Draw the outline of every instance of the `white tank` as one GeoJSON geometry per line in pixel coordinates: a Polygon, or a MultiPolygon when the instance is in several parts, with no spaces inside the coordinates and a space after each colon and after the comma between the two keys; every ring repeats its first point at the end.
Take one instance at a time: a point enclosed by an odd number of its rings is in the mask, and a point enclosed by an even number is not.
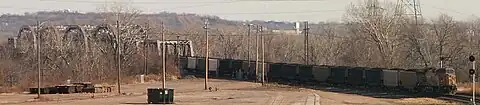
{"type": "Polygon", "coordinates": [[[295,22],[295,29],[297,34],[300,34],[300,23],[299,22],[295,22]]]}
{"type": "Polygon", "coordinates": [[[140,83],[144,83],[145,81],[145,75],[140,75],[140,83]]]}

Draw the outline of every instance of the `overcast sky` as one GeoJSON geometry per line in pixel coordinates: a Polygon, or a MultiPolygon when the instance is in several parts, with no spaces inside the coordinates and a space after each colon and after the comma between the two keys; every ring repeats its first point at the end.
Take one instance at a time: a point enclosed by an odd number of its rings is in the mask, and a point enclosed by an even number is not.
{"type": "MultiPolygon", "coordinates": [[[[345,8],[351,3],[357,3],[359,0],[296,0],[269,1],[251,0],[236,1],[222,0],[130,0],[133,6],[147,13],[167,11],[170,12],[207,14],[216,15],[222,18],[234,20],[268,20],[291,21],[305,21],[305,20],[318,22],[319,21],[339,21],[344,13],[345,8]]],[[[115,0],[0,0],[0,14],[10,13],[21,14],[25,12],[32,12],[40,10],[58,10],[69,9],[81,12],[93,12],[106,2],[111,2],[115,0]]],[[[441,13],[446,13],[452,16],[457,20],[471,19],[473,17],[480,16],[480,0],[421,0],[423,17],[432,18],[437,16],[441,13]]],[[[398,0],[384,0],[395,2],[398,0]]],[[[126,0],[116,0],[119,1],[128,1],[126,0]]]]}

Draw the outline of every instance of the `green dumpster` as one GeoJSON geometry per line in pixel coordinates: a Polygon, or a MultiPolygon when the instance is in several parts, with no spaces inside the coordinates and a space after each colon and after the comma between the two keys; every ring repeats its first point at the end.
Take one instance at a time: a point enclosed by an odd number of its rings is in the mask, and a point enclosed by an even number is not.
{"type": "MultiPolygon", "coordinates": [[[[40,94],[46,94],[50,93],[49,88],[40,88],[40,94]]],[[[30,94],[37,94],[38,92],[38,88],[29,88],[30,94]]]]}
{"type": "Polygon", "coordinates": [[[148,88],[147,91],[148,103],[151,104],[173,104],[174,102],[174,89],[170,89],[166,88],[165,89],[161,88],[148,88]]]}

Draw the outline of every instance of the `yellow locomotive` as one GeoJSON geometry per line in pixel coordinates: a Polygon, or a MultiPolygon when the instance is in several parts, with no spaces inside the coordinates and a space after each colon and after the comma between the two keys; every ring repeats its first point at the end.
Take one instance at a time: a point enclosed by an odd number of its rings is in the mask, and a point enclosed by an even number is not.
{"type": "Polygon", "coordinates": [[[431,95],[440,94],[448,94],[452,95],[456,93],[457,87],[455,70],[452,68],[427,68],[420,71],[418,77],[419,82],[418,80],[417,90],[426,94],[433,94],[431,95]]]}

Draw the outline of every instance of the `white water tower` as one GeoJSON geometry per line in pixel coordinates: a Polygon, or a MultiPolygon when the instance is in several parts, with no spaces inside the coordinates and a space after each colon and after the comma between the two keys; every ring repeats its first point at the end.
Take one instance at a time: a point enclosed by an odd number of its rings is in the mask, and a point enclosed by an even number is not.
{"type": "Polygon", "coordinates": [[[296,34],[300,34],[301,33],[300,30],[300,22],[295,22],[295,28],[294,26],[296,33],[296,34]]]}

